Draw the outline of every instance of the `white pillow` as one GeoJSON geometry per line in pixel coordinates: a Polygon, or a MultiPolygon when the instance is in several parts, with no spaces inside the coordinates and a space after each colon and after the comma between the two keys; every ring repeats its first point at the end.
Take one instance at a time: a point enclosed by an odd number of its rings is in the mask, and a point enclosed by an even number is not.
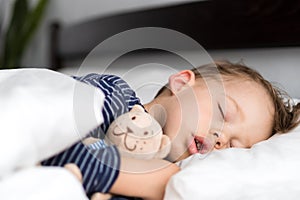
{"type": "Polygon", "coordinates": [[[255,145],[250,149],[243,149],[235,148],[218,151],[214,151],[204,159],[200,159],[196,155],[187,159],[182,162],[182,171],[172,177],[167,186],[165,198],[167,200],[181,199],[196,200],[202,199],[209,200],[221,199],[224,200],[254,200],[261,200],[270,199],[274,200],[291,199],[299,199],[300,191],[300,126],[297,129],[287,134],[275,135],[266,141],[261,142],[255,145]]]}
{"type": "Polygon", "coordinates": [[[68,76],[46,69],[18,69],[16,70],[0,70],[0,164],[0,178],[18,169],[34,165],[38,162],[55,154],[61,151],[67,147],[80,140],[80,137],[85,135],[91,130],[104,121],[101,113],[104,96],[100,90],[92,86],[79,82],[68,76]]]}

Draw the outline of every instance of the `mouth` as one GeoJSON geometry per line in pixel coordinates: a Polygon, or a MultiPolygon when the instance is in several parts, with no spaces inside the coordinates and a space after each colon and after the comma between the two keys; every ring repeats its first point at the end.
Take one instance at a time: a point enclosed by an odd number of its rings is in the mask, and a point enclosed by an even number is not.
{"type": "Polygon", "coordinates": [[[199,136],[194,136],[193,140],[190,143],[188,149],[190,154],[197,154],[195,153],[205,154],[211,151],[212,150],[214,145],[213,144],[208,138],[199,136]]]}

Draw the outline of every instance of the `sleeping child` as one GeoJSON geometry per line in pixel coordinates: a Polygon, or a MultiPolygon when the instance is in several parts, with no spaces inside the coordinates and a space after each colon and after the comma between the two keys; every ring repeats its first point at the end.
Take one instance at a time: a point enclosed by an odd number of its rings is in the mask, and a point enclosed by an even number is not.
{"type": "Polygon", "coordinates": [[[163,199],[165,187],[170,177],[180,170],[175,163],[195,153],[206,154],[212,150],[220,150],[226,148],[249,148],[256,143],[267,139],[275,133],[285,133],[299,125],[300,104],[295,105],[292,101],[288,99],[284,92],[273,86],[256,71],[244,65],[222,61],[208,64],[191,70],[184,70],[170,76],[168,84],[163,87],[152,101],[143,105],[140,100],[126,82],[119,77],[112,75],[89,74],[82,77],[74,77],[78,80],[95,86],[101,89],[105,94],[104,107],[102,111],[104,123],[91,132],[90,136],[101,139],[97,142],[98,148],[91,150],[83,144],[79,142],[63,152],[41,163],[46,166],[62,166],[73,162],[72,171],[77,171],[78,177],[82,178],[83,187],[88,195],[95,199],[102,199],[101,193],[107,193],[147,199],[163,199]],[[131,110],[136,104],[141,106],[159,122],[165,135],[169,137],[171,142],[171,149],[166,159],[153,159],[147,160],[123,157],[115,145],[109,145],[102,140],[110,124],[119,116],[131,110]]]}

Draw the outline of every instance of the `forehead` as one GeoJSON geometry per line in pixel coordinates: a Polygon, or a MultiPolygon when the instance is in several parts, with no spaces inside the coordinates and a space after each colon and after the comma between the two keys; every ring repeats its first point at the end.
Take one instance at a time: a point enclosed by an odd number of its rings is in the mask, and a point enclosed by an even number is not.
{"type": "Polygon", "coordinates": [[[243,78],[225,79],[227,78],[223,79],[224,92],[228,94],[231,93],[240,98],[250,98],[253,100],[259,101],[261,105],[262,104],[270,104],[272,103],[270,95],[268,93],[264,87],[260,84],[253,80],[243,78]],[[258,100],[265,100],[262,102],[258,100]]]}
{"type": "Polygon", "coordinates": [[[243,104],[241,103],[252,105],[263,110],[268,110],[271,114],[273,110],[273,107],[271,97],[263,86],[255,81],[247,79],[241,78],[237,78],[235,79],[224,79],[223,83],[225,96],[226,95],[230,96],[233,98],[238,102],[240,102],[242,106],[243,104]]]}
{"type": "Polygon", "coordinates": [[[225,94],[233,99],[237,104],[241,110],[245,119],[245,123],[248,123],[249,126],[260,128],[262,132],[271,132],[274,113],[274,107],[270,96],[264,87],[258,83],[252,80],[248,80],[240,78],[240,79],[224,81],[224,86],[225,94]]]}

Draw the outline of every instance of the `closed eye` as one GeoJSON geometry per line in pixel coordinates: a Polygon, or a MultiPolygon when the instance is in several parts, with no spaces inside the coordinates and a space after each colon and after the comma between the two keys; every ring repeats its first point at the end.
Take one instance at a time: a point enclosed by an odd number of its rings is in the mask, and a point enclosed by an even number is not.
{"type": "Polygon", "coordinates": [[[223,119],[224,120],[225,120],[225,116],[222,108],[220,105],[220,103],[218,103],[218,108],[220,112],[223,119]]]}

